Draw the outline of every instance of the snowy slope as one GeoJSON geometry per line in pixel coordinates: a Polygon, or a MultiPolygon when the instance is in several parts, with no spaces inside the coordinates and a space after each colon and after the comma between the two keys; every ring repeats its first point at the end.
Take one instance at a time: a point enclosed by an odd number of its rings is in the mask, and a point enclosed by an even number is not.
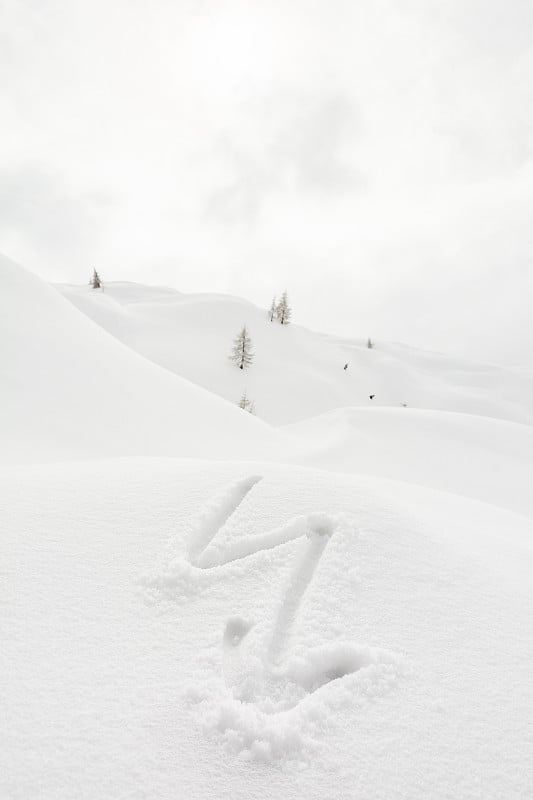
{"type": "Polygon", "coordinates": [[[0,797],[12,800],[192,799],[293,800],[445,800],[524,800],[533,784],[532,572],[533,564],[533,431],[530,425],[530,387],[523,373],[451,362],[446,358],[387,345],[371,350],[296,327],[271,326],[257,309],[234,298],[182,296],[171,290],[123,284],[100,291],[63,289],[85,315],[50,287],[5,259],[0,261],[0,558],[2,565],[0,631],[0,797]],[[250,326],[258,351],[253,370],[244,376],[226,361],[233,335],[244,321],[250,326]],[[234,406],[245,383],[261,414],[274,421],[301,420],[275,429],[234,406]],[[366,402],[360,381],[380,387],[379,401],[396,407],[332,408],[366,402]],[[444,411],[397,407],[416,388],[416,397],[444,411]],[[171,372],[175,371],[230,398],[231,403],[171,372]]]}
{"type": "Polygon", "coordinates": [[[532,783],[531,740],[532,733],[531,526],[524,518],[468,500],[388,482],[257,464],[211,464],[146,460],[0,470],[2,508],[0,549],[3,567],[0,664],[3,713],[0,725],[0,796],[14,800],[100,800],[106,798],[293,800],[438,800],[442,799],[525,800],[532,783]]]}
{"type": "MultiPolygon", "coordinates": [[[[403,408],[342,409],[274,431],[249,414],[140,358],[74,309],[58,293],[21,268],[3,260],[1,267],[2,384],[1,459],[22,461],[133,455],[208,456],[220,458],[251,456],[307,465],[321,469],[377,475],[471,496],[522,513],[532,512],[530,477],[533,472],[533,434],[531,428],[488,419],[403,408]]],[[[146,288],[128,284],[122,291],[133,308],[146,297],[146,288]]],[[[108,293],[91,292],[86,297],[102,308],[120,308],[108,293]]],[[[305,339],[309,331],[273,326],[266,328],[276,336],[295,335],[305,339]]],[[[303,384],[290,398],[306,407],[308,392],[303,384]]],[[[229,369],[231,380],[240,380],[240,372],[221,357],[221,369],[229,369]]],[[[148,295],[160,301],[175,292],[156,288],[148,295]]],[[[193,352],[188,340],[183,352],[193,352]]],[[[207,315],[205,322],[208,331],[211,315],[207,315]]],[[[373,357],[377,351],[361,351],[373,357]]],[[[122,311],[127,318],[129,306],[122,311]]]]}
{"type": "Polygon", "coordinates": [[[0,371],[2,393],[0,423],[0,459],[25,461],[122,455],[189,455],[217,457],[253,451],[270,442],[273,435],[261,421],[181,378],[167,372],[127,348],[81,314],[55,290],[22,268],[3,258],[0,262],[0,371]]]}
{"type": "Polygon", "coordinates": [[[58,286],[59,290],[83,312],[123,342],[149,359],[237,404],[244,388],[254,401],[257,415],[276,425],[293,422],[341,407],[370,405],[400,407],[405,403],[410,407],[460,412],[505,419],[521,423],[533,424],[533,371],[473,363],[398,345],[378,342],[373,350],[366,349],[366,339],[358,341],[344,340],[311,331],[294,324],[285,327],[269,322],[265,311],[244,300],[222,295],[182,294],[173,290],[126,283],[108,283],[103,292],[77,286],[58,286]],[[249,327],[256,353],[253,367],[241,374],[228,360],[233,338],[245,323],[249,327]]]}
{"type": "Polygon", "coordinates": [[[412,409],[348,408],[339,409],[309,420],[286,426],[282,430],[291,435],[291,459],[298,463],[336,471],[380,476],[467,496],[533,517],[533,427],[478,416],[412,409]]]}

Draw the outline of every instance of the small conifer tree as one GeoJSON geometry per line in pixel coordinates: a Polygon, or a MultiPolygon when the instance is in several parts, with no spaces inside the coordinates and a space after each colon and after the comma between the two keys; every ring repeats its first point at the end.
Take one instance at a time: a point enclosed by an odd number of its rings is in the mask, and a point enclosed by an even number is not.
{"type": "Polygon", "coordinates": [[[268,314],[270,321],[272,322],[277,315],[277,309],[276,298],[274,297],[271,304],[268,314]]]}
{"type": "Polygon", "coordinates": [[[285,291],[282,295],[280,300],[276,308],[276,313],[277,317],[282,325],[286,325],[289,324],[292,313],[292,310],[288,302],[287,292],[285,291]]]}
{"type": "Polygon", "coordinates": [[[229,358],[232,362],[238,366],[241,370],[251,365],[253,358],[252,343],[245,325],[234,341],[232,352],[229,358]]]}
{"type": "Polygon", "coordinates": [[[246,390],[245,389],[238,404],[240,408],[249,412],[253,414],[255,409],[254,410],[254,405],[253,401],[249,400],[247,396],[246,390]]]}
{"type": "Polygon", "coordinates": [[[367,343],[367,347],[368,349],[372,349],[374,345],[370,337],[369,336],[367,343]]]}
{"type": "Polygon", "coordinates": [[[101,288],[102,284],[101,285],[101,280],[95,268],[93,271],[93,275],[91,279],[90,284],[93,289],[97,289],[101,288]]]}

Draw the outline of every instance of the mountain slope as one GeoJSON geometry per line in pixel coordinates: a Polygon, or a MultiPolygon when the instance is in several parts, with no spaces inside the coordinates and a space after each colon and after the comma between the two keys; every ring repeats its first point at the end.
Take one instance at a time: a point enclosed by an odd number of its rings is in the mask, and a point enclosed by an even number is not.
{"type": "Polygon", "coordinates": [[[85,287],[61,285],[58,289],[84,313],[124,343],[156,363],[237,404],[244,389],[255,404],[257,415],[273,424],[286,424],[342,407],[364,406],[413,407],[475,414],[533,424],[533,371],[474,363],[379,341],[373,349],[367,349],[365,340],[345,340],[310,331],[293,324],[285,327],[269,322],[265,311],[242,299],[220,295],[186,295],[172,290],[125,283],[108,283],[104,292],[85,287]],[[241,373],[228,361],[233,339],[244,323],[249,327],[256,354],[252,368],[241,373]]]}
{"type": "Polygon", "coordinates": [[[132,455],[179,455],[219,457],[255,451],[270,444],[274,435],[264,423],[218,397],[162,369],[123,345],[67,302],[57,291],[14,263],[2,257],[0,264],[0,369],[2,396],[2,413],[0,417],[1,460],[23,461],[132,455]]]}
{"type": "MultiPolygon", "coordinates": [[[[525,514],[533,512],[528,481],[533,467],[532,428],[487,418],[406,408],[346,408],[273,430],[253,416],[139,356],[81,314],[57,292],[21,268],[4,260],[0,264],[0,321],[2,341],[0,364],[2,379],[1,460],[16,461],[93,458],[106,456],[155,455],[221,458],[257,458],[300,464],[333,471],[366,473],[466,495],[525,514]]],[[[193,330],[203,307],[205,331],[167,342],[168,350],[188,359],[190,368],[203,367],[198,354],[218,332],[222,311],[228,317],[241,302],[219,297],[187,298],[177,301],[175,291],[126,285],[118,289],[124,304],[119,304],[108,290],[103,293],[80,290],[80,296],[115,324],[125,319],[125,330],[135,329],[144,341],[160,342],[162,318],[166,313],[173,324],[187,317],[193,330]],[[138,314],[147,306],[152,324],[140,329],[138,314]]],[[[319,369],[314,367],[307,384],[302,364],[305,348],[309,362],[313,361],[316,341],[323,341],[322,362],[333,345],[328,338],[291,326],[285,329],[260,319],[265,337],[285,345],[285,356],[278,359],[287,381],[301,381],[289,392],[274,390],[276,361],[264,366],[258,357],[252,371],[280,412],[284,403],[309,410],[315,403],[307,388],[315,380],[325,385],[319,369]],[[300,355],[300,363],[294,360],[295,348],[300,355]]],[[[232,386],[249,379],[229,363],[219,341],[218,377],[232,386]]],[[[358,350],[363,359],[384,358],[363,347],[358,350]]],[[[434,386],[431,372],[426,381],[434,386]]]]}

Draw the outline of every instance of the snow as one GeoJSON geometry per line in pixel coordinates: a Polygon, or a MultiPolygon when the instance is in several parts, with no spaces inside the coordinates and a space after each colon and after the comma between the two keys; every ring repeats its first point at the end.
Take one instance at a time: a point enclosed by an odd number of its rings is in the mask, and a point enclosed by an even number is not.
{"type": "Polygon", "coordinates": [[[501,570],[500,550],[507,566],[531,561],[531,525],[522,517],[462,498],[390,482],[265,465],[231,464],[141,459],[4,469],[1,479],[4,508],[2,546],[4,612],[1,619],[3,709],[0,782],[2,796],[13,798],[175,797],[312,798],[365,797],[526,797],[531,778],[531,583],[527,572],[501,570]],[[228,552],[248,537],[259,540],[246,556],[202,568],[190,563],[189,546],[219,506],[222,521],[232,497],[236,510],[215,533],[228,552]],[[313,570],[309,569],[310,540],[289,530],[285,543],[269,546],[269,533],[316,513],[345,521],[327,528],[328,541],[313,570]],[[241,485],[262,474],[239,503],[241,485]],[[286,637],[271,651],[281,618],[286,637]],[[481,538],[474,548],[467,538],[472,528],[481,538]]]}
{"type": "Polygon", "coordinates": [[[121,341],[157,364],[237,404],[245,388],[259,417],[275,425],[291,423],[339,408],[370,405],[369,395],[376,395],[371,405],[442,410],[500,418],[520,423],[533,424],[533,370],[475,363],[377,340],[373,349],[367,349],[367,336],[354,340],[341,339],[305,329],[293,323],[284,327],[268,319],[269,298],[263,310],[240,298],[211,294],[187,294],[136,284],[109,282],[102,293],[85,286],[59,285],[58,289],[78,308],[121,341]],[[238,376],[229,360],[233,340],[246,323],[256,353],[253,366],[238,376]]]}
{"type": "Polygon", "coordinates": [[[258,329],[254,344],[259,354],[262,335],[275,337],[272,353],[254,361],[256,403],[270,404],[264,417],[293,423],[276,428],[236,407],[245,379],[226,359],[239,326],[260,322],[237,313],[249,305],[233,299],[188,297],[170,290],[124,285],[98,293],[72,289],[78,304],[93,305],[91,321],[56,291],[5,258],[0,261],[1,382],[0,557],[2,568],[0,631],[0,797],[98,800],[102,798],[347,800],[473,798],[523,800],[531,792],[533,731],[532,612],[533,505],[530,497],[533,451],[527,396],[491,393],[500,375],[528,384],[523,373],[456,364],[445,358],[388,345],[370,350],[291,326],[258,329]],[[359,407],[357,399],[336,410],[332,405],[343,393],[326,360],[348,348],[363,374],[392,391],[406,375],[437,408],[359,407]],[[220,369],[209,392],[192,384],[184,363],[206,375],[215,358],[210,348],[226,315],[229,337],[219,344],[220,369]],[[286,418],[281,397],[265,389],[275,366],[288,378],[286,418]],[[176,369],[156,358],[164,344],[176,369]],[[187,338],[175,335],[187,317],[192,327],[187,338]],[[230,378],[235,381],[235,402],[226,402],[230,378]],[[311,386],[323,387],[318,398],[308,395],[311,386]]]}
{"type": "Polygon", "coordinates": [[[533,470],[533,427],[476,416],[445,412],[410,409],[346,408],[333,411],[319,417],[288,426],[283,429],[293,437],[292,453],[297,462],[335,471],[356,472],[391,478],[468,496],[533,517],[533,494],[531,490],[533,470]]]}
{"type": "Polygon", "coordinates": [[[27,461],[129,455],[163,455],[224,457],[253,452],[272,438],[272,432],[257,419],[215,396],[151,363],[120,343],[78,312],[52,288],[3,257],[0,261],[0,322],[2,393],[2,414],[0,418],[1,460],[27,461]]]}

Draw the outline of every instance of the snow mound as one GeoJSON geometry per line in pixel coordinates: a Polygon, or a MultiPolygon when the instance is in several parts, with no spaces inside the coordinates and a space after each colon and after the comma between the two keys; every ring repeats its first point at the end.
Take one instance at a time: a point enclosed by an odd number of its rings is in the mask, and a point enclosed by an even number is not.
{"type": "Polygon", "coordinates": [[[2,413],[0,421],[1,460],[23,461],[129,455],[170,455],[219,457],[259,449],[273,436],[264,423],[189,382],[158,367],[123,345],[81,314],[53,288],[5,258],[0,258],[0,373],[2,377],[2,413]]]}
{"type": "Polygon", "coordinates": [[[23,798],[176,797],[176,786],[194,800],[210,797],[249,797],[324,800],[343,798],[526,798],[531,778],[532,659],[530,566],[532,557],[531,521],[476,501],[387,481],[264,464],[124,459],[117,461],[0,469],[2,498],[0,556],[4,569],[4,606],[0,621],[4,725],[0,726],[0,795],[23,798]],[[210,547],[219,557],[201,560],[210,547]]]}
{"type": "Polygon", "coordinates": [[[533,371],[477,363],[388,343],[376,342],[373,349],[367,349],[366,339],[356,340],[342,339],[305,329],[295,324],[284,326],[269,321],[266,311],[236,297],[212,294],[183,294],[172,290],[134,284],[110,282],[103,292],[84,287],[65,285],[57,287],[79,309],[117,338],[152,361],[237,404],[245,388],[258,416],[275,425],[291,423],[338,408],[360,406],[412,407],[475,414],[529,424],[533,423],[533,371]],[[238,374],[228,360],[233,339],[245,323],[248,327],[256,353],[252,367],[238,374]]]}
{"type": "Polygon", "coordinates": [[[292,461],[329,470],[375,475],[455,493],[498,505],[519,513],[533,516],[533,494],[530,489],[533,472],[533,427],[472,415],[412,409],[379,409],[347,408],[338,410],[292,425],[285,426],[282,430],[292,437],[292,461]]]}

